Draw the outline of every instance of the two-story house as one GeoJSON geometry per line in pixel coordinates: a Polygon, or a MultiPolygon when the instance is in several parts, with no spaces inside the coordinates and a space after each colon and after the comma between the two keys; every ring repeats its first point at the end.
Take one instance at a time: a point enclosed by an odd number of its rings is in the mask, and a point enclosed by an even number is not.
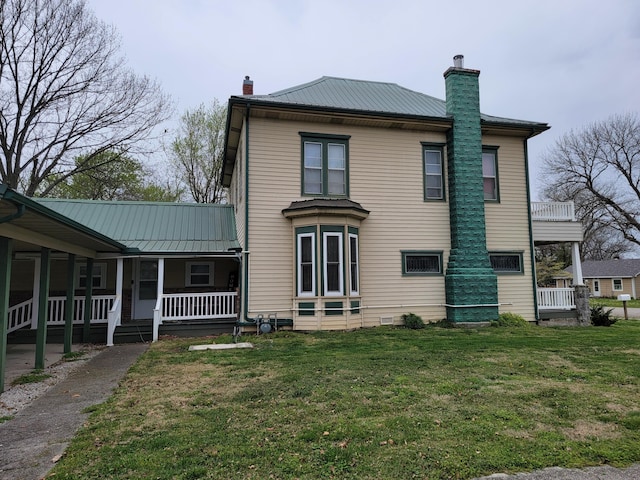
{"type": "Polygon", "coordinates": [[[223,184],[229,187],[243,256],[240,277],[240,323],[250,325],[260,315],[291,324],[295,330],[344,329],[399,323],[402,313],[414,312],[429,322],[446,318],[454,323],[483,322],[496,318],[500,312],[514,312],[533,322],[537,317],[532,225],[529,203],[527,140],[548,129],[548,124],[482,115],[479,106],[479,71],[465,68],[461,55],[444,74],[446,89],[445,101],[394,84],[327,77],[266,95],[253,95],[253,82],[246,76],[242,94],[229,99],[223,184]]]}

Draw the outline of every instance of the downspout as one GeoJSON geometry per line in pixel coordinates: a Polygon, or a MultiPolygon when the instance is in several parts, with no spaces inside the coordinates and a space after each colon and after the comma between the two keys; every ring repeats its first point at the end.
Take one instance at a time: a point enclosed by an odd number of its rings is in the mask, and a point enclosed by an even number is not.
{"type": "Polygon", "coordinates": [[[526,185],[527,207],[528,220],[531,260],[533,294],[534,314],[536,321],[539,320],[539,311],[537,299],[537,279],[536,274],[535,251],[532,222],[531,207],[531,198],[529,172],[528,147],[528,138],[523,139],[524,151],[525,169],[526,185]]]}
{"type": "Polygon", "coordinates": [[[253,321],[253,319],[249,319],[248,314],[249,272],[248,264],[249,256],[249,189],[249,129],[251,104],[248,102],[245,114],[245,170],[245,223],[243,257],[243,261],[242,265],[244,272],[243,278],[245,280],[242,285],[241,291],[244,290],[243,299],[243,318],[244,322],[253,321]]]}

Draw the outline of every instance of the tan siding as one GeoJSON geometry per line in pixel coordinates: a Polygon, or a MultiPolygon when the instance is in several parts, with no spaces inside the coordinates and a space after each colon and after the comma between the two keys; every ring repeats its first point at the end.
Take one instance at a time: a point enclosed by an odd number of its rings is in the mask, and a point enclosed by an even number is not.
{"type": "MultiPolygon", "coordinates": [[[[630,278],[622,278],[622,282],[623,290],[613,290],[613,282],[614,278],[619,278],[621,277],[616,277],[612,278],[600,278],[600,297],[606,297],[617,298],[618,295],[623,294],[628,294],[634,297],[633,286],[633,280],[630,278]]],[[[585,282],[589,287],[592,294],[593,292],[593,279],[586,279],[585,282]]]]}
{"type": "MultiPolygon", "coordinates": [[[[400,315],[412,311],[428,321],[436,321],[446,317],[444,276],[410,277],[402,275],[401,250],[442,251],[445,268],[450,247],[448,202],[424,202],[421,142],[445,142],[445,135],[438,133],[290,122],[251,118],[251,130],[249,175],[250,274],[249,315],[272,312],[291,318],[295,295],[294,233],[292,223],[280,213],[292,202],[305,199],[301,194],[301,169],[300,132],[308,132],[349,135],[349,177],[350,197],[372,213],[359,226],[361,316],[322,317],[322,328],[345,328],[345,322],[349,325],[377,326],[381,317],[393,316],[395,323],[400,323],[400,315]]],[[[503,310],[514,311],[533,321],[533,296],[522,140],[486,138],[485,144],[498,145],[501,203],[487,207],[489,249],[523,251],[525,274],[518,277],[500,277],[500,301],[514,304],[503,310]]],[[[296,329],[318,329],[318,318],[296,316],[296,329]]]]}
{"type": "Polygon", "coordinates": [[[499,145],[498,154],[498,167],[500,202],[485,202],[485,209],[487,240],[488,251],[505,251],[522,252],[524,275],[498,275],[499,301],[502,305],[499,311],[516,313],[531,321],[535,320],[533,284],[529,230],[529,207],[526,195],[526,177],[523,139],[486,136],[482,139],[484,145],[499,145]]]}

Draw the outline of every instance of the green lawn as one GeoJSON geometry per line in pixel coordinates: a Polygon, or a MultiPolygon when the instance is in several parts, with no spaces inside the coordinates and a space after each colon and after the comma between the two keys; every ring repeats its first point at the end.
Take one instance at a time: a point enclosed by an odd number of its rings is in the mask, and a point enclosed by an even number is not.
{"type": "Polygon", "coordinates": [[[243,338],[256,344],[253,350],[187,352],[187,346],[204,340],[164,340],[152,345],[130,371],[122,385],[106,403],[97,407],[54,470],[55,478],[110,479],[231,479],[356,478],[360,479],[467,478],[499,472],[519,472],[551,466],[579,467],[604,464],[623,466],[640,461],[640,321],[620,321],[611,327],[450,329],[431,327],[418,331],[389,327],[337,333],[285,333],[243,338]]]}
{"type": "MultiPolygon", "coordinates": [[[[593,297],[589,299],[591,305],[597,304],[602,305],[606,307],[618,307],[623,308],[623,302],[613,298],[593,297]]],[[[640,308],[640,299],[633,299],[627,302],[627,308],[640,308]]]]}

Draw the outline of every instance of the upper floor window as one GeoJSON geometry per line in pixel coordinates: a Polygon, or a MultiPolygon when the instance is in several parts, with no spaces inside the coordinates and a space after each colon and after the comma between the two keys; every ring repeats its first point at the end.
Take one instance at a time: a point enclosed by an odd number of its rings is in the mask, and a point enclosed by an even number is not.
{"type": "Polygon", "coordinates": [[[424,196],[425,200],[444,200],[444,185],[443,162],[443,149],[441,145],[423,143],[423,157],[424,181],[424,196]]]}
{"type": "Polygon", "coordinates": [[[307,133],[301,133],[302,141],[302,195],[348,197],[348,142],[349,136],[339,135],[326,135],[307,133]]]}
{"type": "Polygon", "coordinates": [[[498,201],[499,199],[498,179],[497,156],[497,148],[484,147],[482,153],[483,187],[484,185],[484,199],[491,201],[498,201]]]}

